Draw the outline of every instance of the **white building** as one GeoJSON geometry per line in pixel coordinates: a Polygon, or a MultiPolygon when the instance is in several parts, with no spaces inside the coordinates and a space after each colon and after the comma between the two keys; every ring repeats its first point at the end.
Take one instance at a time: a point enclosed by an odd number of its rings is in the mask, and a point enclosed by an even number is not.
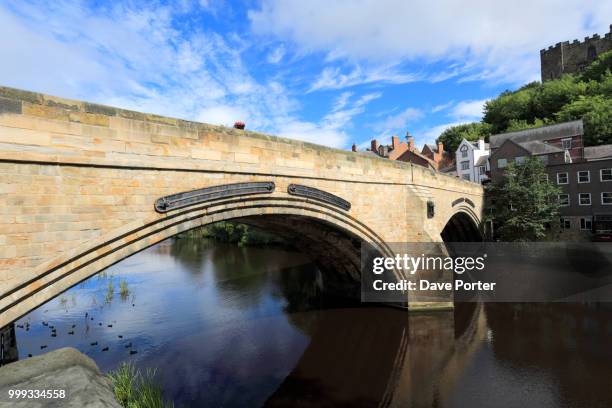
{"type": "Polygon", "coordinates": [[[489,144],[484,142],[484,139],[480,139],[475,142],[470,142],[465,139],[463,139],[456,152],[456,169],[458,177],[474,182],[479,183],[489,179],[488,173],[490,170],[488,158],[490,153],[489,144]]]}

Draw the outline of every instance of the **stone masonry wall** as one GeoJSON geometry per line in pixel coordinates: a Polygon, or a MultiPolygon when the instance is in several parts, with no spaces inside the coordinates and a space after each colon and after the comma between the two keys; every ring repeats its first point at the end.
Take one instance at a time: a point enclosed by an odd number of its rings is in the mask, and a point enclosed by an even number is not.
{"type": "MultiPolygon", "coordinates": [[[[288,184],[297,183],[321,189],[347,199],[353,206],[344,216],[350,225],[362,225],[386,242],[425,241],[440,240],[440,232],[450,217],[461,208],[450,204],[458,198],[468,197],[476,206],[467,208],[477,223],[482,207],[482,188],[478,185],[409,164],[262,134],[152,115],[0,87],[0,310],[19,298],[19,294],[3,295],[88,249],[97,248],[112,238],[153,223],[164,221],[168,215],[155,213],[153,203],[158,198],[170,194],[216,185],[247,181],[274,181],[277,187],[271,198],[286,202],[288,184]],[[436,202],[436,215],[432,220],[426,217],[426,200],[436,202]]],[[[338,224],[331,213],[318,211],[315,203],[307,203],[309,214],[338,224]]],[[[148,238],[148,245],[169,235],[168,231],[148,238]]],[[[20,290],[36,290],[43,282],[35,282],[20,290]]],[[[40,302],[55,295],[53,290],[35,301],[40,302]]],[[[260,213],[271,213],[271,209],[259,208],[260,213]]],[[[243,210],[236,209],[232,216],[241,215],[243,210]]],[[[111,261],[121,260],[118,252],[111,261]]]]}

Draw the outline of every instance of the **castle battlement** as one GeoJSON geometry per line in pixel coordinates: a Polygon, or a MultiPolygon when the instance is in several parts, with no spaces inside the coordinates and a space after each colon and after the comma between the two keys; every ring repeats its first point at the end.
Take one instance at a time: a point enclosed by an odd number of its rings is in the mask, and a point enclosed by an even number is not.
{"type": "Polygon", "coordinates": [[[542,81],[559,78],[562,74],[580,72],[601,53],[612,50],[612,23],[607,32],[603,37],[596,33],[591,36],[586,36],[582,42],[575,38],[571,43],[569,41],[559,42],[554,45],[540,51],[542,81]]]}

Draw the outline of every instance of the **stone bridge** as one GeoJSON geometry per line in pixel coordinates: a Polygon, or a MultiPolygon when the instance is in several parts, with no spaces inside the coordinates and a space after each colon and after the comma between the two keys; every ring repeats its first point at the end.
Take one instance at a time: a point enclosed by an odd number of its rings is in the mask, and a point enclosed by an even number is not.
{"type": "Polygon", "coordinates": [[[320,266],[328,288],[343,288],[347,282],[360,281],[360,242],[370,242],[383,254],[389,254],[388,242],[436,242],[470,240],[477,234],[483,205],[483,192],[481,186],[407,163],[246,131],[158,116],[13,89],[0,87],[0,328],[103,269],[143,249],[186,230],[222,220],[238,220],[270,230],[291,240],[320,266]]]}

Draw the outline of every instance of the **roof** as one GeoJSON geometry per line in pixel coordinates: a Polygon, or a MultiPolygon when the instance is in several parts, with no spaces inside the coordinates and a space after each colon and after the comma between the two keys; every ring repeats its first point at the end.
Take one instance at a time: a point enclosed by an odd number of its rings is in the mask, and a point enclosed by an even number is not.
{"type": "Polygon", "coordinates": [[[612,158],[612,143],[607,145],[603,145],[586,147],[584,149],[584,158],[587,160],[594,160],[612,158]]]}
{"type": "Polygon", "coordinates": [[[555,153],[564,152],[564,150],[560,148],[544,142],[540,141],[529,141],[521,143],[517,142],[513,139],[512,141],[519,145],[533,155],[538,155],[555,153]]]}
{"type": "Polygon", "coordinates": [[[403,157],[408,156],[412,154],[424,160],[431,168],[436,169],[436,163],[428,157],[419,152],[415,150],[406,150],[406,151],[396,158],[396,160],[400,161],[404,161],[411,162],[411,160],[402,160],[403,157]]]}
{"type": "Polygon", "coordinates": [[[437,146],[433,144],[425,144],[425,147],[428,147],[431,151],[436,152],[437,150],[437,146]]]}
{"type": "Polygon", "coordinates": [[[495,149],[501,146],[505,140],[510,139],[518,143],[532,141],[542,141],[551,139],[576,136],[583,134],[583,124],[582,120],[577,120],[553,125],[545,126],[523,130],[521,131],[498,134],[490,136],[490,142],[491,148],[495,149]]]}
{"type": "Polygon", "coordinates": [[[476,167],[481,166],[482,166],[486,165],[486,163],[489,157],[488,155],[484,155],[484,156],[479,157],[475,164],[476,167]]]}

